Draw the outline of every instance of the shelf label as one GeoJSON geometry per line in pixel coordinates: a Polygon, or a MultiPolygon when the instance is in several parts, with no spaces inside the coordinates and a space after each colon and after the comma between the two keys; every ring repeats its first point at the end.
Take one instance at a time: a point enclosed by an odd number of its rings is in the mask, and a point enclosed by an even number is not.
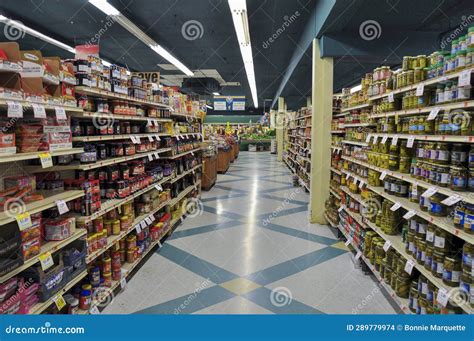
{"type": "Polygon", "coordinates": [[[156,152],[152,155],[154,155],[155,159],[158,159],[156,160],[160,159],[159,153],[157,152],[156,152]]]}
{"type": "Polygon", "coordinates": [[[154,160],[153,155],[154,154],[148,154],[148,159],[150,162],[154,160]]]}
{"type": "Polygon", "coordinates": [[[100,314],[100,312],[97,306],[93,306],[89,311],[91,315],[100,314]]]}
{"type": "Polygon", "coordinates": [[[371,134],[368,134],[366,138],[366,143],[370,143],[372,136],[371,134]]]}
{"type": "Polygon", "coordinates": [[[448,303],[449,297],[449,295],[446,289],[444,288],[440,288],[437,295],[437,300],[436,298],[437,303],[444,307],[446,307],[448,303]]]}
{"type": "Polygon", "coordinates": [[[153,142],[154,141],[153,136],[148,136],[148,138],[149,142],[153,142]]]}
{"type": "Polygon", "coordinates": [[[356,178],[354,178],[353,182],[356,187],[357,185],[359,180],[356,178]]]}
{"type": "Polygon", "coordinates": [[[395,212],[399,209],[401,208],[401,204],[399,203],[395,203],[391,208],[390,210],[394,212],[395,212]]]}
{"type": "Polygon", "coordinates": [[[398,142],[398,137],[399,139],[398,135],[395,135],[392,140],[391,145],[393,146],[397,146],[398,142]]]}
{"type": "Polygon", "coordinates": [[[340,212],[344,210],[345,208],[345,206],[343,205],[341,205],[338,210],[338,212],[340,212]]]}
{"type": "Polygon", "coordinates": [[[135,227],[137,235],[138,233],[139,235],[142,231],[142,230],[141,226],[137,224],[135,227]]]}
{"type": "Polygon", "coordinates": [[[39,104],[32,104],[33,111],[34,115],[34,118],[41,119],[46,119],[46,114],[45,107],[39,104]]]}
{"type": "Polygon", "coordinates": [[[412,210],[409,211],[402,217],[407,220],[410,219],[416,215],[416,211],[412,210]]]}
{"type": "Polygon", "coordinates": [[[407,144],[407,148],[412,148],[414,144],[415,138],[414,136],[410,136],[408,139],[407,144]]]}
{"type": "Polygon", "coordinates": [[[158,120],[154,119],[153,122],[154,125],[157,126],[159,125],[158,120]]]}
{"type": "Polygon", "coordinates": [[[383,249],[386,253],[390,248],[392,245],[391,241],[387,240],[384,245],[383,248],[383,249]]]}
{"type": "Polygon", "coordinates": [[[20,232],[32,226],[32,223],[30,215],[28,212],[24,212],[26,213],[19,214],[16,216],[16,220],[18,224],[20,232]]]}
{"type": "Polygon", "coordinates": [[[362,189],[365,183],[362,181],[360,181],[359,188],[362,189]]]}
{"type": "Polygon", "coordinates": [[[464,70],[466,71],[462,71],[458,79],[458,86],[469,86],[470,84],[471,74],[471,70],[464,70]]]}
{"type": "Polygon", "coordinates": [[[414,267],[415,265],[413,261],[412,260],[408,260],[405,265],[404,271],[411,275],[414,267]]]}
{"type": "Polygon", "coordinates": [[[418,85],[416,89],[416,96],[421,97],[419,96],[423,96],[424,92],[424,84],[422,83],[418,85]]]}
{"type": "Polygon", "coordinates": [[[161,141],[160,137],[157,135],[155,135],[155,137],[157,141],[161,141]]]}
{"type": "Polygon", "coordinates": [[[59,120],[67,120],[67,118],[65,110],[63,107],[55,107],[56,119],[59,120]]]}
{"type": "Polygon", "coordinates": [[[63,200],[59,200],[57,201],[56,202],[57,208],[58,210],[60,215],[62,215],[70,211],[65,201],[63,200]]]}
{"type": "Polygon", "coordinates": [[[415,182],[412,187],[412,196],[417,197],[418,195],[418,183],[415,182]]]}
{"type": "Polygon", "coordinates": [[[147,126],[150,127],[148,126],[153,126],[153,124],[152,120],[148,119],[147,120],[147,126]]]}
{"type": "Polygon", "coordinates": [[[146,223],[149,225],[153,223],[153,221],[150,217],[146,217],[148,218],[145,218],[146,223]]]}
{"type": "Polygon", "coordinates": [[[180,136],[178,135],[175,136],[178,141],[180,140],[180,136]]]}
{"type": "Polygon", "coordinates": [[[386,136],[385,134],[382,139],[381,143],[384,144],[387,142],[388,138],[387,134],[386,136]]]}
{"type": "Polygon", "coordinates": [[[63,309],[66,305],[66,303],[62,295],[63,294],[58,294],[53,298],[53,302],[54,302],[56,306],[59,311],[63,309]]]}
{"type": "Polygon", "coordinates": [[[391,103],[395,102],[394,101],[394,93],[392,92],[388,94],[388,101],[391,103]]]}
{"type": "Polygon", "coordinates": [[[125,275],[120,281],[120,285],[123,290],[125,288],[127,283],[125,275]]]}
{"type": "Polygon", "coordinates": [[[436,118],[440,111],[440,108],[439,107],[432,109],[428,117],[427,118],[428,121],[434,120],[436,118]]]}
{"type": "Polygon", "coordinates": [[[422,197],[426,198],[430,198],[431,197],[438,192],[438,188],[434,187],[431,187],[422,194],[422,197]]]}
{"type": "Polygon", "coordinates": [[[155,184],[155,188],[159,191],[163,191],[163,190],[162,186],[161,186],[157,184],[156,186],[155,184]]]}
{"type": "Polygon", "coordinates": [[[462,197],[458,195],[453,195],[440,202],[444,205],[448,206],[452,206],[457,203],[461,201],[462,199],[462,197]]]}
{"type": "Polygon", "coordinates": [[[350,175],[348,172],[346,175],[346,180],[349,180],[350,176],[350,175]]]}
{"type": "Polygon", "coordinates": [[[48,168],[53,167],[53,164],[51,154],[46,152],[47,153],[40,153],[39,156],[41,162],[42,168],[48,168]]]}
{"type": "Polygon", "coordinates": [[[43,254],[38,257],[40,261],[41,266],[43,271],[45,271],[54,265],[54,261],[50,252],[48,252],[43,254]]]}
{"type": "Polygon", "coordinates": [[[348,245],[352,243],[352,238],[348,238],[346,242],[345,243],[346,248],[348,246],[350,246],[348,245]]]}
{"type": "Polygon", "coordinates": [[[377,144],[378,140],[378,135],[374,135],[373,138],[374,142],[373,140],[373,144],[377,144]]]}
{"type": "Polygon", "coordinates": [[[7,101],[8,109],[7,116],[10,118],[22,118],[23,116],[23,108],[21,104],[17,102],[11,101],[7,101]]]}
{"type": "Polygon", "coordinates": [[[387,172],[385,171],[383,171],[380,176],[379,179],[383,181],[386,177],[387,176],[387,172]]]}
{"type": "Polygon", "coordinates": [[[142,221],[140,224],[141,228],[144,229],[147,227],[147,222],[146,221],[142,221]]]}
{"type": "Polygon", "coordinates": [[[162,245],[161,241],[158,241],[158,245],[160,249],[162,246],[162,245]]]}
{"type": "Polygon", "coordinates": [[[362,254],[362,252],[360,251],[358,251],[355,257],[356,260],[359,260],[361,258],[362,254]]]}
{"type": "Polygon", "coordinates": [[[123,213],[122,212],[122,206],[118,206],[117,209],[119,214],[123,213]]]}

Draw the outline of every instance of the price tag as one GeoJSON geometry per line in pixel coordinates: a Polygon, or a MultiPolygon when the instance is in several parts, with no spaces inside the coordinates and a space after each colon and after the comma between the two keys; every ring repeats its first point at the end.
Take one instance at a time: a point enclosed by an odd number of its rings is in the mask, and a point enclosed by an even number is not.
{"type": "Polygon", "coordinates": [[[152,222],[156,220],[156,219],[154,215],[155,214],[151,214],[149,217],[152,221],[152,222]]]}
{"type": "Polygon", "coordinates": [[[348,241],[345,242],[345,246],[350,246],[348,245],[352,243],[352,239],[350,238],[346,240],[348,241]]]}
{"type": "Polygon", "coordinates": [[[408,260],[405,265],[404,271],[411,275],[414,267],[415,265],[413,261],[412,260],[408,260]]]}
{"type": "Polygon", "coordinates": [[[160,159],[159,153],[157,152],[156,152],[152,155],[154,155],[155,159],[158,159],[156,160],[160,159]]]}
{"type": "Polygon", "coordinates": [[[356,260],[359,260],[361,258],[362,254],[362,252],[360,251],[358,251],[355,257],[356,260]]]}
{"type": "Polygon", "coordinates": [[[434,120],[437,116],[440,111],[440,108],[439,107],[432,109],[428,117],[427,118],[428,121],[434,120]]]}
{"type": "Polygon", "coordinates": [[[44,119],[46,118],[46,114],[45,107],[39,104],[32,104],[33,112],[34,114],[34,118],[40,119],[44,119]]]}
{"type": "Polygon", "coordinates": [[[438,189],[435,187],[431,187],[422,194],[422,197],[427,198],[429,198],[438,192],[438,189]]]}
{"type": "Polygon", "coordinates": [[[422,83],[418,85],[416,89],[416,96],[421,97],[419,96],[423,96],[424,92],[424,84],[422,83]]]}
{"type": "Polygon", "coordinates": [[[57,200],[59,201],[56,201],[57,208],[59,212],[60,215],[62,215],[70,211],[65,201],[61,200],[57,200]]]}
{"type": "Polygon", "coordinates": [[[153,220],[149,217],[148,216],[145,220],[148,225],[152,224],[153,222],[153,220]]]}
{"type": "Polygon", "coordinates": [[[471,70],[466,70],[462,72],[461,73],[458,79],[458,86],[469,86],[470,84],[471,74],[471,70]]]}
{"type": "Polygon", "coordinates": [[[154,141],[153,136],[148,136],[148,138],[149,142],[153,142],[154,141]]]}
{"type": "Polygon", "coordinates": [[[138,234],[140,234],[142,230],[141,226],[137,224],[135,227],[137,235],[138,234]]]}
{"type": "Polygon", "coordinates": [[[387,134],[386,136],[385,134],[382,139],[381,143],[384,144],[387,142],[388,138],[387,134]]]}
{"type": "Polygon", "coordinates": [[[156,120],[153,120],[153,124],[156,126],[158,126],[159,125],[158,120],[154,119],[156,120]]]}
{"type": "Polygon", "coordinates": [[[57,120],[67,120],[67,118],[65,110],[63,107],[55,107],[55,111],[57,120]]]}
{"type": "Polygon", "coordinates": [[[412,210],[409,211],[402,217],[407,220],[410,219],[416,215],[416,211],[412,210]]]}
{"type": "Polygon", "coordinates": [[[410,136],[408,139],[407,143],[407,147],[410,148],[412,148],[414,144],[415,138],[414,136],[410,136]]]}
{"type": "Polygon", "coordinates": [[[41,266],[43,270],[44,271],[45,271],[54,265],[54,261],[50,252],[48,252],[43,254],[38,257],[40,261],[41,266]]]}
{"type": "Polygon", "coordinates": [[[148,154],[148,159],[150,162],[154,160],[153,158],[153,154],[148,154]]]}
{"type": "Polygon", "coordinates": [[[97,306],[93,306],[89,311],[91,315],[100,314],[100,312],[97,306]]]}
{"type": "Polygon", "coordinates": [[[118,206],[117,209],[119,214],[123,213],[122,212],[122,206],[118,206]]]}
{"type": "Polygon", "coordinates": [[[366,143],[370,143],[372,136],[371,134],[368,134],[366,138],[366,143]]]}
{"type": "Polygon", "coordinates": [[[454,195],[452,196],[451,196],[442,201],[441,203],[447,206],[452,206],[457,203],[461,201],[462,199],[462,197],[458,195],[454,195]]]}
{"type": "Polygon", "coordinates": [[[147,121],[147,126],[152,126],[153,124],[153,123],[149,118],[147,121]]]}
{"type": "Polygon", "coordinates": [[[386,253],[390,248],[392,245],[391,241],[387,240],[384,245],[383,248],[383,249],[386,253]]]}
{"type": "Polygon", "coordinates": [[[385,171],[383,171],[380,176],[379,179],[383,181],[386,177],[387,176],[387,172],[385,171]]]}
{"type": "Polygon", "coordinates": [[[175,136],[178,141],[180,140],[180,136],[178,135],[175,136]]]}
{"type": "Polygon", "coordinates": [[[361,181],[360,180],[359,188],[362,189],[365,183],[361,181]]]}
{"type": "Polygon", "coordinates": [[[53,298],[53,300],[56,306],[59,311],[63,309],[66,305],[66,303],[62,295],[60,293],[53,298]]]}
{"type": "Polygon", "coordinates": [[[388,101],[391,103],[395,102],[394,101],[394,93],[392,92],[388,94],[388,101]]]}
{"type": "Polygon", "coordinates": [[[8,109],[7,116],[10,118],[22,118],[23,116],[23,108],[21,104],[17,102],[9,101],[7,101],[8,109]]]}
{"type": "Polygon", "coordinates": [[[395,135],[392,140],[391,145],[393,146],[397,146],[398,142],[398,135],[395,135]]]}
{"type": "Polygon", "coordinates": [[[194,156],[194,152],[191,152],[191,155],[194,156]]]}
{"type": "Polygon", "coordinates": [[[437,303],[444,307],[446,307],[448,303],[449,297],[447,290],[444,288],[440,288],[438,292],[437,299],[437,303]]]}
{"type": "Polygon", "coordinates": [[[142,221],[140,224],[141,228],[143,229],[147,227],[147,222],[146,221],[142,221]]]}
{"type": "Polygon", "coordinates": [[[157,141],[161,141],[160,137],[157,135],[155,135],[155,137],[157,141]]]}
{"type": "Polygon", "coordinates": [[[155,184],[155,188],[159,191],[163,191],[163,190],[162,186],[161,186],[157,184],[156,186],[155,184]]]}
{"type": "Polygon", "coordinates": [[[373,141],[374,139],[373,144],[377,144],[378,140],[378,135],[374,135],[373,139],[373,141]]]}
{"type": "Polygon", "coordinates": [[[356,178],[355,177],[353,181],[355,186],[358,184],[358,179],[356,178]]]}
{"type": "Polygon", "coordinates": [[[40,153],[39,156],[41,162],[42,168],[48,168],[53,167],[53,165],[52,158],[50,153],[40,153]]]}
{"type": "Polygon", "coordinates": [[[414,183],[412,187],[412,196],[417,197],[418,195],[418,184],[416,183],[414,183]]]}
{"type": "Polygon", "coordinates": [[[344,210],[345,208],[345,206],[343,205],[341,205],[338,210],[338,212],[340,212],[344,210]]]}
{"type": "Polygon", "coordinates": [[[350,176],[350,174],[346,174],[346,180],[349,180],[350,176]]]}
{"type": "Polygon", "coordinates": [[[20,232],[32,226],[32,223],[30,215],[28,212],[24,212],[26,213],[19,214],[16,216],[16,220],[18,224],[20,232]]]}
{"type": "Polygon", "coordinates": [[[127,282],[125,277],[122,277],[121,281],[120,279],[120,285],[123,290],[126,286],[127,282]]]}
{"type": "Polygon", "coordinates": [[[401,208],[401,204],[399,203],[395,203],[391,208],[390,210],[394,212],[401,208]]]}

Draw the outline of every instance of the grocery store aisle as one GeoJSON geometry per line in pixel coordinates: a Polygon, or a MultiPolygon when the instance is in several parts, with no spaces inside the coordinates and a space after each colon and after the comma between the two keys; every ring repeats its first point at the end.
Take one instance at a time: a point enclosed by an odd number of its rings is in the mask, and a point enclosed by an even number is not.
{"type": "Polygon", "coordinates": [[[209,192],[204,192],[202,198],[202,210],[194,217],[188,217],[166,242],[144,265],[127,285],[126,290],[117,296],[103,313],[178,314],[273,314],[355,313],[364,314],[396,312],[374,281],[356,268],[344,243],[337,240],[334,230],[328,226],[310,225],[307,221],[307,208],[308,196],[303,189],[291,186],[290,173],[284,164],[276,161],[276,157],[267,153],[241,153],[238,160],[232,165],[227,174],[219,176],[215,187],[209,192]]]}

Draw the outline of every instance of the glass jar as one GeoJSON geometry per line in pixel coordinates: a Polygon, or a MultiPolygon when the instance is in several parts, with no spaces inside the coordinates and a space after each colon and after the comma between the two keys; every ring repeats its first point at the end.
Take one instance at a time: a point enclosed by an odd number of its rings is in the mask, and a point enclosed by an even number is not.
{"type": "Polygon", "coordinates": [[[444,262],[445,254],[440,252],[435,251],[433,255],[432,265],[431,269],[431,273],[436,277],[438,278],[442,278],[443,277],[444,267],[444,262]]]}
{"type": "Polygon", "coordinates": [[[446,257],[444,261],[443,280],[444,283],[452,287],[459,286],[461,274],[462,267],[461,260],[460,258],[446,257]]]}
{"type": "Polygon", "coordinates": [[[467,187],[467,181],[468,183],[467,176],[468,176],[467,171],[464,167],[452,166],[450,168],[450,176],[451,180],[450,189],[454,191],[465,191],[467,187]]]}
{"type": "Polygon", "coordinates": [[[437,143],[436,146],[435,151],[436,149],[436,154],[434,160],[436,163],[443,164],[449,164],[450,160],[450,148],[449,144],[445,143],[437,143]]]}
{"type": "Polygon", "coordinates": [[[445,198],[446,197],[438,193],[435,193],[430,199],[430,203],[429,214],[433,216],[440,217],[445,217],[447,214],[447,210],[445,205],[441,204],[441,203],[445,198]]]}
{"type": "Polygon", "coordinates": [[[434,244],[435,252],[441,252],[445,253],[449,250],[450,246],[452,243],[452,235],[446,231],[439,228],[435,230],[435,235],[434,244]]]}
{"type": "Polygon", "coordinates": [[[454,210],[453,222],[455,227],[459,229],[463,229],[464,227],[465,214],[466,212],[464,204],[461,203],[457,205],[454,210]]]}
{"type": "Polygon", "coordinates": [[[464,227],[464,231],[467,233],[473,234],[474,232],[474,205],[468,204],[466,204],[465,207],[464,227]]]}

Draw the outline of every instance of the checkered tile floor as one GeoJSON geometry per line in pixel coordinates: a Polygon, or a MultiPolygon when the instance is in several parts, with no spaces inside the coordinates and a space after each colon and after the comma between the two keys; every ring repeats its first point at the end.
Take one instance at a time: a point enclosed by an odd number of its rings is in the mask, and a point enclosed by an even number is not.
{"type": "Polygon", "coordinates": [[[276,161],[276,157],[267,153],[247,153],[243,152],[225,175],[219,175],[216,186],[209,192],[204,192],[202,198],[203,210],[198,216],[186,219],[165,244],[144,265],[127,285],[126,290],[119,294],[103,312],[109,314],[290,314],[392,314],[397,312],[372,277],[365,275],[354,265],[351,254],[337,238],[333,228],[308,223],[307,212],[308,196],[302,188],[291,187],[291,174],[283,164],[276,161]]]}

